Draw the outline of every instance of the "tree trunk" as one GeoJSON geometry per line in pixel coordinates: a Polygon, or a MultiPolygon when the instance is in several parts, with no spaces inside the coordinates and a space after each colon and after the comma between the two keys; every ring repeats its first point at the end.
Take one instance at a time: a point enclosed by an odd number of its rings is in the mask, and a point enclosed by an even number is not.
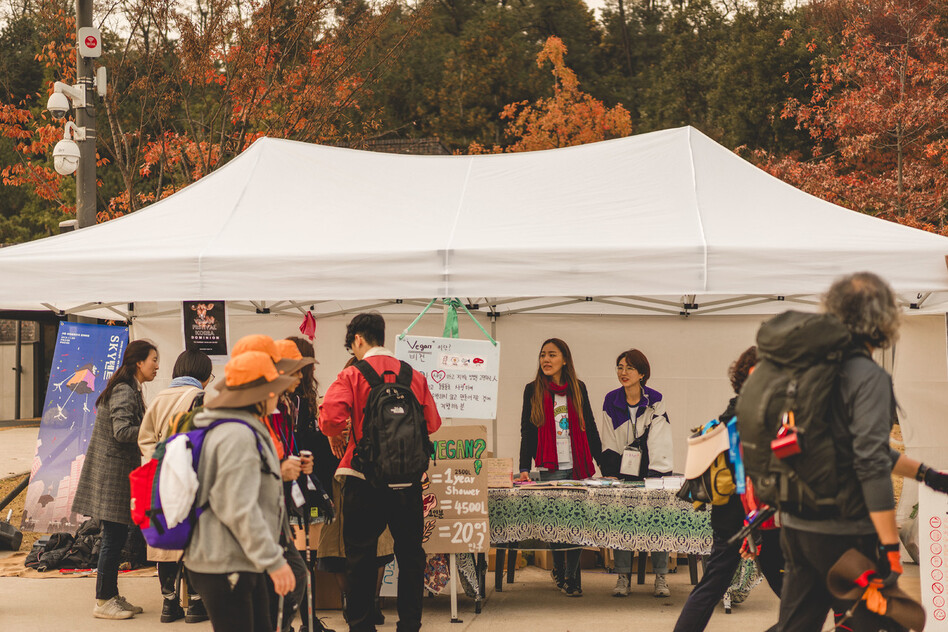
{"type": "Polygon", "coordinates": [[[629,78],[633,76],[633,70],[630,39],[624,4],[624,0],[618,0],[618,7],[621,24],[621,32],[623,44],[627,65],[629,78]]]}

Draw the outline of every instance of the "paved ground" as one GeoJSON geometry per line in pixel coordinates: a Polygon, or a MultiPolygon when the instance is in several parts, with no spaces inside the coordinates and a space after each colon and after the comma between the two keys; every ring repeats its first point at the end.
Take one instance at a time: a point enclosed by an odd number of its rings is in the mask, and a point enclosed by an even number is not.
{"type": "MultiPolygon", "coordinates": [[[[450,624],[450,599],[441,596],[425,600],[424,630],[430,632],[495,632],[500,631],[535,632],[585,631],[597,628],[613,631],[634,630],[652,631],[671,630],[690,589],[686,572],[669,575],[672,598],[654,599],[648,586],[637,586],[630,597],[620,599],[609,596],[616,576],[599,571],[585,571],[584,576],[585,597],[577,599],[567,598],[552,587],[548,571],[529,567],[518,572],[516,583],[495,594],[491,587],[482,614],[474,615],[472,601],[463,597],[459,599],[460,624],[450,624]]],[[[2,578],[0,584],[0,629],[12,631],[59,631],[126,630],[130,631],[169,630],[210,631],[210,624],[161,624],[158,619],[161,604],[156,578],[120,579],[120,589],[130,601],[145,608],[145,612],[129,621],[100,621],[91,616],[94,588],[94,579],[36,579],[2,578]]],[[[776,620],[777,600],[764,584],[752,592],[747,602],[735,607],[733,614],[727,615],[719,608],[707,629],[711,632],[723,632],[764,630],[776,620]]],[[[347,629],[338,611],[319,612],[327,625],[338,632],[347,629]]],[[[379,630],[394,630],[397,616],[392,604],[385,608],[387,622],[379,630]]]]}
{"type": "Polygon", "coordinates": [[[30,471],[35,451],[39,427],[15,427],[13,428],[0,428],[0,478],[5,478],[14,475],[30,471]]]}

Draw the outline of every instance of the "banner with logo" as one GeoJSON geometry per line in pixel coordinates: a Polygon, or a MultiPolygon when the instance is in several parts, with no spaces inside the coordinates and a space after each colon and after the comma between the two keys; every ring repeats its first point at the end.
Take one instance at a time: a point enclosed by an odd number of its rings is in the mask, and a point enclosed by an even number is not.
{"type": "Polygon", "coordinates": [[[94,427],[97,398],[120,365],[128,342],[128,327],[65,323],[60,324],[31,474],[21,525],[23,530],[43,532],[74,531],[83,518],[72,513],[71,508],[89,441],[94,427]]]}

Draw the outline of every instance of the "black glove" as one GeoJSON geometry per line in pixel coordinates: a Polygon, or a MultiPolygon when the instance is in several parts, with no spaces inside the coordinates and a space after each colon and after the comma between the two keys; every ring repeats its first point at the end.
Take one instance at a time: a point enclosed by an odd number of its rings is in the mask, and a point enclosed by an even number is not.
{"type": "Polygon", "coordinates": [[[885,587],[895,585],[903,570],[901,563],[900,548],[898,543],[886,545],[880,543],[879,548],[880,559],[878,565],[881,576],[885,587]]]}
{"type": "Polygon", "coordinates": [[[920,464],[919,469],[916,475],[916,479],[938,492],[943,493],[948,493],[948,474],[941,472],[929,467],[924,464],[920,464]]]}

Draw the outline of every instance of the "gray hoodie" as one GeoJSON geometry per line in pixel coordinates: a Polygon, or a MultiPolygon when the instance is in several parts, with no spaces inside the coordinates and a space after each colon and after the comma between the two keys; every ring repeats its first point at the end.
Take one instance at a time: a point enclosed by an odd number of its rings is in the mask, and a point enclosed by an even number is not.
{"type": "Polygon", "coordinates": [[[280,464],[271,439],[263,423],[252,415],[243,411],[226,409],[209,409],[195,416],[195,427],[206,427],[216,419],[236,418],[248,423],[254,431],[239,423],[220,424],[206,435],[198,468],[199,489],[197,496],[198,507],[210,503],[201,516],[184,559],[187,568],[198,573],[271,572],[285,565],[283,550],[279,543],[281,527],[285,519],[282,481],[280,477],[280,464]],[[263,471],[263,462],[257,447],[257,439],[262,447],[269,473],[263,471]]]}

